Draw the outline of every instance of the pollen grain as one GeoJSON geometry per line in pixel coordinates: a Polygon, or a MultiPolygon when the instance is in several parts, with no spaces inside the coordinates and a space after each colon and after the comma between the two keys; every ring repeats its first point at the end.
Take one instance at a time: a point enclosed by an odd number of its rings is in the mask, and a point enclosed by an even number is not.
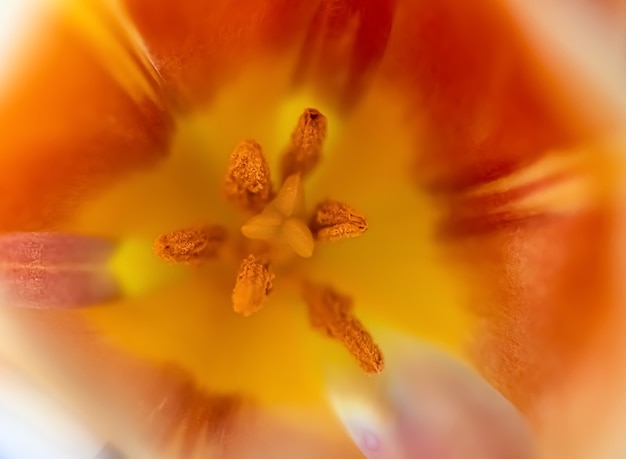
{"type": "Polygon", "coordinates": [[[304,177],[310,173],[320,160],[323,144],[325,140],[327,132],[327,119],[318,109],[306,108],[299,118],[298,123],[291,137],[291,144],[282,159],[282,174],[283,180],[294,174],[299,173],[304,177]]]}
{"type": "Polygon", "coordinates": [[[196,227],[173,231],[162,235],[157,238],[153,245],[153,252],[161,259],[173,263],[183,263],[195,265],[207,260],[216,258],[219,254],[219,250],[223,245],[227,238],[227,232],[222,226],[216,225],[203,225],[196,227]]]}
{"type": "Polygon", "coordinates": [[[224,187],[224,192],[228,200],[245,210],[255,212],[261,211],[273,196],[270,169],[261,147],[258,143],[252,140],[243,140],[237,144],[230,157],[224,187]]]}
{"type": "Polygon", "coordinates": [[[363,370],[371,375],[382,372],[384,368],[384,356],[370,334],[352,312],[352,302],[350,298],[338,293],[329,286],[306,284],[304,291],[304,297],[309,309],[309,316],[312,326],[332,338],[339,340],[356,359],[363,370]]]}
{"type": "Polygon", "coordinates": [[[258,312],[262,307],[265,300],[272,288],[272,281],[275,277],[270,269],[269,262],[250,254],[241,264],[234,289],[232,295],[232,302],[234,311],[246,317],[258,312]]]}

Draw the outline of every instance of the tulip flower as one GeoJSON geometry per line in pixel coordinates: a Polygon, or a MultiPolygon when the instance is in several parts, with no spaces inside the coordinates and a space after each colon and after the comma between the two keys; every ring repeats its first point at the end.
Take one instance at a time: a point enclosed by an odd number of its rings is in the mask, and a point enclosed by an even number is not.
{"type": "Polygon", "coordinates": [[[620,458],[626,450],[620,429],[626,398],[623,358],[622,223],[626,98],[623,88],[623,8],[618,2],[407,0],[211,0],[29,1],[13,5],[18,13],[0,49],[0,184],[0,361],[7,374],[19,374],[75,416],[85,428],[122,457],[345,458],[620,458]]]}

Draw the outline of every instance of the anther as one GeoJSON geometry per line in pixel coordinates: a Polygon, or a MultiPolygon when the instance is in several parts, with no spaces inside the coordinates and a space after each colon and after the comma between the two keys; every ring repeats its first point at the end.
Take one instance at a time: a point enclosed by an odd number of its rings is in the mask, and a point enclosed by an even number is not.
{"type": "Polygon", "coordinates": [[[224,186],[225,195],[229,200],[243,209],[254,212],[260,211],[272,199],[272,187],[269,166],[260,145],[252,140],[242,140],[235,148],[230,158],[224,186]]]}
{"type": "Polygon", "coordinates": [[[304,298],[308,306],[310,320],[313,327],[330,337],[339,340],[356,359],[363,370],[371,374],[383,372],[384,366],[384,358],[381,350],[359,320],[353,315],[351,299],[336,292],[331,287],[319,285],[307,284],[304,290],[304,298]]]}
{"type": "Polygon", "coordinates": [[[307,108],[300,117],[291,138],[291,144],[282,159],[282,177],[284,179],[296,173],[300,173],[304,177],[314,169],[320,158],[324,140],[325,140],[327,131],[327,119],[322,113],[315,109],[311,108],[307,108]]]}
{"type": "Polygon", "coordinates": [[[243,225],[242,230],[243,235],[250,239],[263,240],[271,240],[287,244],[299,255],[303,257],[311,257],[314,250],[314,241],[311,232],[300,216],[304,211],[304,196],[299,173],[288,177],[275,199],[259,214],[252,217],[243,225]]]}
{"type": "Polygon", "coordinates": [[[178,230],[159,236],[153,244],[153,251],[159,258],[172,263],[179,263],[196,264],[217,257],[219,250],[223,245],[227,237],[227,232],[222,226],[213,226],[205,225],[193,228],[178,230]]]}
{"type": "Polygon", "coordinates": [[[364,216],[354,209],[346,204],[335,201],[325,201],[318,205],[310,221],[309,226],[315,238],[321,241],[335,241],[343,239],[358,237],[364,234],[368,227],[367,222],[364,216]]]}
{"type": "Polygon", "coordinates": [[[246,317],[258,312],[262,307],[265,300],[272,288],[272,281],[275,277],[270,268],[269,263],[253,255],[249,255],[241,264],[234,289],[232,295],[232,302],[234,311],[246,317]]]}

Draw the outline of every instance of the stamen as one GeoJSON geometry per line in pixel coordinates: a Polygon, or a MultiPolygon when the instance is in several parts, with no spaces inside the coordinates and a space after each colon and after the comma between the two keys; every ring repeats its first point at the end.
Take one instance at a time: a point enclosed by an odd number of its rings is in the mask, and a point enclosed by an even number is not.
{"type": "Polygon", "coordinates": [[[367,229],[368,225],[364,216],[354,209],[346,204],[335,201],[326,201],[319,204],[310,222],[310,227],[317,240],[324,241],[334,241],[344,239],[357,237],[363,235],[367,229]]]}
{"type": "Polygon", "coordinates": [[[259,214],[249,219],[241,228],[243,235],[250,239],[263,240],[272,240],[289,245],[298,255],[307,258],[312,256],[314,249],[314,241],[311,232],[303,220],[297,217],[304,213],[304,194],[299,173],[288,177],[275,199],[259,214]]]}
{"type": "Polygon", "coordinates": [[[272,187],[269,166],[260,145],[252,140],[242,140],[235,148],[230,158],[224,186],[225,196],[232,202],[245,210],[256,212],[262,210],[272,197],[272,187]]]}
{"type": "Polygon", "coordinates": [[[181,263],[196,264],[217,257],[219,250],[223,245],[227,237],[227,231],[222,227],[217,225],[211,226],[206,225],[193,228],[179,230],[168,233],[158,237],[153,246],[153,250],[158,257],[166,261],[173,263],[181,263]]]}
{"type": "Polygon", "coordinates": [[[326,137],[327,129],[327,119],[322,113],[315,109],[311,108],[307,108],[300,117],[297,125],[292,135],[291,144],[284,156],[282,160],[282,177],[285,178],[297,173],[301,173],[303,177],[312,171],[320,159],[323,143],[326,137]]]}
{"type": "Polygon", "coordinates": [[[384,369],[384,358],[381,350],[374,342],[372,337],[357,318],[353,315],[351,299],[336,292],[330,287],[326,286],[307,284],[304,291],[304,298],[309,308],[309,315],[312,326],[332,338],[339,340],[356,359],[363,370],[370,374],[379,373],[384,369]]]}
{"type": "Polygon", "coordinates": [[[232,296],[233,308],[235,312],[247,317],[257,312],[262,308],[264,300],[270,292],[272,287],[272,281],[275,277],[270,268],[269,263],[258,258],[253,255],[249,255],[241,264],[232,296]]]}

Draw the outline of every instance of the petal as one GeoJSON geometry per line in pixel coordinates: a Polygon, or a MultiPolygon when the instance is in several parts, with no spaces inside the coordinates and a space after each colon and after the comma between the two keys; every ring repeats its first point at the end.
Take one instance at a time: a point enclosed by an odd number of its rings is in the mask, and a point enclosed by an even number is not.
{"type": "Polygon", "coordinates": [[[572,145],[591,132],[590,126],[585,125],[587,113],[563,109],[564,88],[549,83],[544,62],[538,62],[535,51],[520,31],[519,25],[503,1],[484,1],[473,4],[447,0],[441,2],[403,2],[399,5],[394,28],[381,71],[390,86],[398,89],[408,102],[407,115],[418,138],[415,147],[419,155],[415,170],[422,183],[441,188],[456,189],[490,181],[538,158],[548,149],[572,145]]]}
{"type": "Polygon", "coordinates": [[[165,154],[171,125],[154,92],[139,68],[119,64],[118,55],[124,55],[126,41],[98,32],[109,28],[96,20],[86,23],[80,10],[74,17],[63,8],[48,14],[22,53],[19,60],[12,63],[10,84],[2,94],[0,106],[0,124],[4,127],[0,142],[0,180],[4,197],[0,203],[0,230],[38,230],[54,226],[90,196],[91,192],[130,170],[150,165],[165,154]]]}
{"type": "MultiPolygon", "coordinates": [[[[622,289],[619,281],[622,271],[621,217],[623,205],[623,152],[624,98],[621,69],[613,65],[619,58],[607,59],[613,46],[586,23],[575,29],[580,41],[571,39],[572,5],[555,17],[544,8],[537,16],[552,21],[532,23],[513,8],[505,18],[516,23],[496,22],[500,10],[473,10],[480,21],[480,31],[491,39],[472,44],[481,54],[464,49],[461,40],[454,40],[455,58],[433,66],[445,73],[419,83],[432,91],[426,110],[428,159],[433,146],[441,159],[440,169],[428,177],[444,187],[443,202],[449,212],[441,240],[462,269],[460,276],[473,292],[467,303],[483,325],[476,330],[475,362],[484,374],[530,418],[547,455],[555,457],[622,457],[625,445],[616,432],[624,402],[622,289]],[[459,73],[463,64],[467,78],[457,79],[447,66],[454,66],[459,73]],[[509,35],[517,32],[526,46],[515,47],[509,35]],[[495,57],[506,58],[508,70],[503,75],[495,57]],[[490,111],[496,114],[491,124],[481,124],[490,111]],[[440,125],[430,124],[436,115],[441,112],[440,125]],[[482,132],[485,141],[477,142],[475,135],[482,132]],[[594,104],[582,103],[588,96],[594,98],[594,104]],[[523,89],[523,99],[513,97],[523,89]]],[[[447,25],[455,13],[443,11],[433,17],[447,25]]],[[[476,27],[459,16],[454,31],[476,27]]]]}
{"type": "Polygon", "coordinates": [[[30,381],[11,368],[4,360],[0,366],[0,433],[3,457],[7,459],[16,459],[26,457],[33,459],[42,459],[53,457],[60,459],[70,459],[80,457],[95,457],[102,448],[104,442],[96,437],[78,420],[73,418],[62,405],[47,397],[30,381]]]}
{"type": "Polygon", "coordinates": [[[550,212],[495,226],[489,225],[490,231],[459,238],[454,246],[460,249],[459,259],[472,260],[465,275],[470,282],[482,288],[482,292],[476,291],[472,301],[482,324],[476,331],[475,361],[486,376],[527,414],[541,433],[545,449],[558,457],[602,457],[594,451],[599,442],[622,448],[621,442],[603,440],[624,400],[623,348],[622,335],[623,320],[621,282],[621,238],[617,208],[605,204],[565,213],[550,212]],[[598,423],[590,426],[589,419],[597,417],[598,423]]]}
{"type": "Polygon", "coordinates": [[[230,396],[212,395],[199,388],[189,376],[175,368],[141,361],[106,344],[75,314],[54,313],[14,310],[2,318],[3,354],[22,369],[50,394],[86,420],[87,425],[131,457],[210,457],[214,454],[241,459],[263,456],[289,458],[304,451],[304,457],[358,457],[358,453],[346,438],[340,435],[323,413],[308,411],[297,412],[290,415],[255,406],[241,394],[230,396]],[[24,334],[15,333],[16,326],[23,330],[24,334]]]}
{"type": "Polygon", "coordinates": [[[302,26],[308,23],[316,7],[317,2],[294,2],[287,0],[246,0],[235,3],[224,0],[208,2],[193,0],[185,0],[177,2],[140,0],[126,0],[126,7],[145,43],[171,96],[178,102],[195,105],[213,95],[219,86],[229,81],[246,67],[256,55],[288,49],[291,44],[301,36],[302,26]]]}
{"type": "Polygon", "coordinates": [[[397,335],[385,346],[388,350],[388,367],[385,374],[368,380],[345,374],[331,378],[330,395],[333,405],[353,438],[367,457],[372,459],[403,458],[459,459],[469,457],[522,459],[536,457],[530,430],[522,416],[506,399],[476,374],[448,356],[427,346],[408,339],[399,339],[397,335]]]}
{"type": "Polygon", "coordinates": [[[308,83],[318,88],[323,99],[332,105],[345,109],[357,103],[371,81],[380,62],[384,55],[392,26],[395,6],[395,0],[323,0],[317,9],[308,30],[300,55],[295,77],[297,85],[308,83]]]}
{"type": "Polygon", "coordinates": [[[0,288],[3,305],[37,308],[68,307],[82,306],[110,301],[119,295],[118,286],[106,264],[113,251],[112,242],[93,237],[71,235],[56,233],[11,233],[0,235],[0,288]]]}
{"type": "Polygon", "coordinates": [[[356,103],[384,52],[393,17],[393,0],[319,0],[308,2],[294,2],[286,0],[247,0],[238,2],[185,0],[177,2],[137,0],[127,0],[126,5],[130,16],[136,24],[171,96],[186,105],[197,105],[213,96],[220,86],[250,69],[250,62],[259,59],[288,57],[290,69],[295,70],[293,83],[312,85],[339,107],[356,103]]]}
{"type": "Polygon", "coordinates": [[[619,56],[607,51],[615,48],[586,24],[576,28],[568,15],[546,15],[544,8],[536,8],[549,19],[535,24],[505,2],[482,2],[470,5],[448,2],[402,2],[381,70],[391,104],[405,110],[404,117],[388,121],[393,110],[380,104],[369,111],[371,122],[351,131],[358,155],[333,156],[329,161],[343,164],[320,178],[326,187],[335,186],[332,197],[350,202],[370,217],[368,234],[340,250],[354,261],[374,254],[378,273],[366,272],[365,263],[337,263],[329,270],[320,266],[316,274],[343,281],[355,294],[355,307],[372,302],[367,313],[379,318],[387,311],[401,319],[401,329],[417,329],[429,339],[447,343],[436,331],[458,338],[471,319],[455,329],[451,320],[463,317],[449,305],[466,306],[482,325],[474,331],[474,362],[493,384],[517,405],[532,422],[546,454],[555,457],[622,457],[625,445],[617,432],[623,420],[624,394],[621,272],[622,248],[620,218],[623,201],[623,152],[624,96],[619,56]],[[407,184],[411,158],[419,164],[412,169],[421,187],[412,193],[407,184]],[[426,220],[444,222],[438,235],[428,233],[426,220]],[[376,129],[401,136],[387,135],[387,144],[377,141],[376,129]],[[385,221],[394,222],[383,243],[381,229],[385,221]],[[368,238],[380,237],[378,253],[368,246],[368,238]],[[402,240],[409,247],[395,247],[402,240]],[[432,191],[424,199],[423,188],[432,191]]]}

